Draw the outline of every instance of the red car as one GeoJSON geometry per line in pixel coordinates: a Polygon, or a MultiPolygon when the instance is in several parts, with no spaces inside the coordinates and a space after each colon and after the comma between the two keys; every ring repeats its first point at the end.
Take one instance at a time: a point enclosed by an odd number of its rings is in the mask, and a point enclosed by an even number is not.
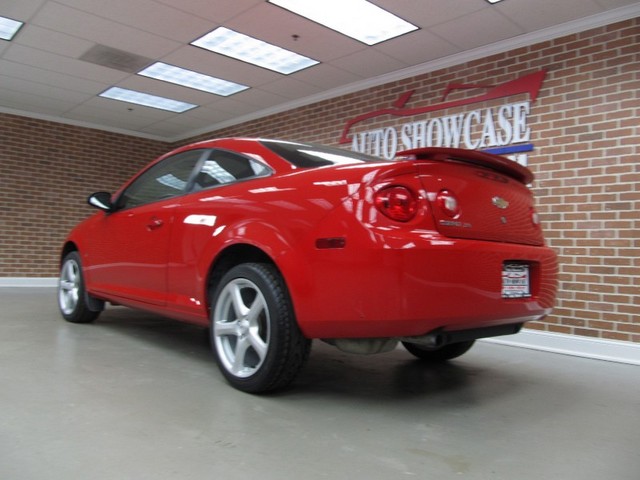
{"type": "Polygon", "coordinates": [[[529,170],[505,158],[481,152],[456,149],[428,148],[405,152],[393,162],[335,148],[273,140],[232,138],[207,141],[185,146],[159,158],[112,195],[102,191],[89,196],[89,203],[101,210],[73,229],[62,249],[58,299],[63,318],[81,324],[95,320],[107,302],[142,309],[210,328],[212,346],[222,373],[233,386],[247,392],[263,392],[284,387],[294,379],[308,356],[312,339],[322,339],[347,352],[376,353],[391,350],[400,342],[415,356],[432,362],[450,359],[465,353],[477,338],[516,333],[526,321],[539,320],[550,312],[556,295],[557,262],[555,253],[545,245],[528,184],[534,179],[529,170]]]}

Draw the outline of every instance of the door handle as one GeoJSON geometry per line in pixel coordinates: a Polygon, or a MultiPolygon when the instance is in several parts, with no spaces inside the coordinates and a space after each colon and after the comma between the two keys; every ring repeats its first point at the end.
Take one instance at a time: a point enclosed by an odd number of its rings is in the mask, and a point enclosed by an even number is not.
{"type": "Polygon", "coordinates": [[[153,217],[150,222],[150,223],[147,224],[147,229],[148,231],[152,231],[162,227],[164,222],[160,219],[153,217]]]}

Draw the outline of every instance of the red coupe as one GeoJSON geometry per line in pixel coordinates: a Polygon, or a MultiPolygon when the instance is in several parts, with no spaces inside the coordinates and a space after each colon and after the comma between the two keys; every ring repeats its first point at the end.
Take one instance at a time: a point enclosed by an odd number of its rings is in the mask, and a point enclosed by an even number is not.
{"type": "Polygon", "coordinates": [[[89,196],[89,203],[100,210],[76,227],[63,244],[58,298],[61,314],[70,322],[84,323],[95,320],[107,302],[146,310],[176,319],[210,327],[211,344],[222,373],[233,386],[246,392],[264,392],[284,387],[296,377],[308,356],[312,339],[321,339],[347,352],[377,353],[394,349],[399,341],[416,357],[429,361],[449,360],[466,352],[478,338],[516,333],[526,321],[540,320],[551,311],[556,293],[557,262],[555,253],[545,245],[529,185],[533,173],[509,159],[476,151],[436,148],[408,151],[392,162],[340,149],[285,141],[234,138],[206,141],[182,147],[157,159],[114,194],[99,192],[89,196]]]}

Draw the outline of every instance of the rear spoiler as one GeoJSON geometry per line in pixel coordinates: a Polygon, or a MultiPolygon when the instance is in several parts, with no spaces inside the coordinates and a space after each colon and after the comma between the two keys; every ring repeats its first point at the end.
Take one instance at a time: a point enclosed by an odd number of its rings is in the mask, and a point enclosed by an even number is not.
{"type": "Polygon", "coordinates": [[[456,161],[488,168],[508,176],[526,185],[532,183],[534,179],[534,174],[527,168],[505,157],[480,151],[456,148],[434,147],[426,147],[398,152],[396,158],[401,157],[412,157],[417,160],[452,161],[456,161]]]}

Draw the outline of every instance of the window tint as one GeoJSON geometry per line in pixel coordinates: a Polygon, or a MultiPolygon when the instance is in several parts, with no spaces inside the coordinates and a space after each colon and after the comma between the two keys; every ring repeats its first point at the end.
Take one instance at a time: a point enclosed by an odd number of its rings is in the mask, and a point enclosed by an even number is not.
{"type": "Polygon", "coordinates": [[[170,157],[155,165],[140,175],[123,193],[118,201],[118,208],[130,208],[177,196],[185,192],[195,168],[205,151],[200,149],[180,153],[170,157]]]}
{"type": "Polygon", "coordinates": [[[230,183],[236,181],[263,175],[268,174],[269,170],[262,164],[249,158],[243,156],[226,150],[213,150],[204,161],[194,181],[193,189],[198,190],[212,187],[217,185],[230,183]]]}
{"type": "Polygon", "coordinates": [[[262,144],[295,166],[302,168],[311,168],[332,165],[340,165],[370,162],[379,162],[384,161],[380,158],[338,148],[309,144],[304,144],[267,140],[261,140],[262,144]]]}

